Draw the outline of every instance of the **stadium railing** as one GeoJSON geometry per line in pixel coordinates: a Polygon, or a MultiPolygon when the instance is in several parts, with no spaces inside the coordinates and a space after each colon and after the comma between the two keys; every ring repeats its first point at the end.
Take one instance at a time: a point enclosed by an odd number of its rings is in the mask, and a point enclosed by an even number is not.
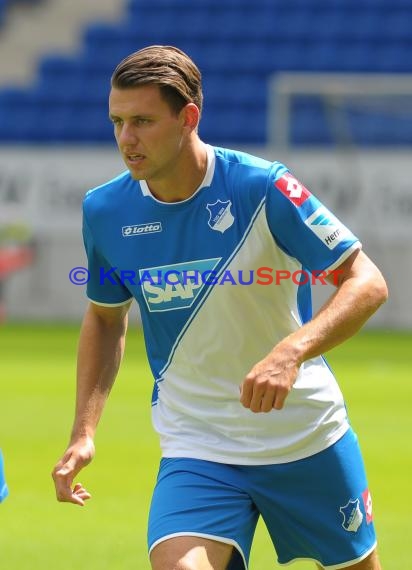
{"type": "Polygon", "coordinates": [[[332,144],[338,147],[347,146],[380,146],[412,145],[412,74],[376,74],[308,73],[278,73],[272,76],[269,85],[269,100],[268,141],[270,146],[285,149],[297,144],[303,145],[332,144]]]}

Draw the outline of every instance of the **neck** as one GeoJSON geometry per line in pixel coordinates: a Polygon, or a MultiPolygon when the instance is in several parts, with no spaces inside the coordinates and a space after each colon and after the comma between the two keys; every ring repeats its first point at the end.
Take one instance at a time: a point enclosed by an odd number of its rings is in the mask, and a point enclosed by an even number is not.
{"type": "Polygon", "coordinates": [[[183,201],[191,197],[199,187],[206,174],[208,164],[206,145],[197,137],[187,145],[182,150],[174,165],[169,170],[167,177],[157,180],[153,179],[146,181],[150,190],[154,197],[161,201],[170,203],[183,201]]]}

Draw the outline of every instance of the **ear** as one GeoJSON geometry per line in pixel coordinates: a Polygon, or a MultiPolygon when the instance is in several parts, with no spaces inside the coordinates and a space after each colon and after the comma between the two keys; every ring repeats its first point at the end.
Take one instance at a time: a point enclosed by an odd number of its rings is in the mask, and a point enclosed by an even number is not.
{"type": "Polygon", "coordinates": [[[188,103],[181,111],[183,115],[184,122],[183,126],[187,128],[191,131],[196,130],[198,126],[200,118],[200,112],[198,106],[193,103],[188,103]]]}

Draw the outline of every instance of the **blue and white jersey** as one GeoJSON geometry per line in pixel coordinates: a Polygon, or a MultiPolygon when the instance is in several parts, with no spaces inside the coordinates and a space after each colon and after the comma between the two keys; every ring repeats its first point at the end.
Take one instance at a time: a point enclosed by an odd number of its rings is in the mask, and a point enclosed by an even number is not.
{"type": "Polygon", "coordinates": [[[334,376],[321,356],[304,362],[283,410],[257,415],[239,404],[239,387],[254,364],[266,356],[275,344],[311,318],[311,282],[337,267],[360,245],[356,237],[277,161],[273,163],[241,152],[208,146],[208,169],[202,184],[188,200],[166,204],[153,197],[145,181],[134,181],[128,172],[88,192],[84,201],[84,238],[89,264],[88,296],[94,303],[112,306],[121,305],[134,297],[139,304],[150,366],[155,379],[152,404],[153,425],[159,434],[163,457],[189,457],[227,463],[256,465],[293,461],[316,453],[332,444],[346,431],[348,424],[343,398],[334,376]]]}

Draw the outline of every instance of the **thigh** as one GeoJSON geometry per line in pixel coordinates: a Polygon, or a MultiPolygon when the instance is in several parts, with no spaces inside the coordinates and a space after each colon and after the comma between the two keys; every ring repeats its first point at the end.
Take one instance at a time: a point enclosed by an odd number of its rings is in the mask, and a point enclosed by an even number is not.
{"type": "Polygon", "coordinates": [[[356,563],[355,565],[347,566],[348,570],[380,570],[382,569],[376,549],[364,559],[360,562],[356,563]]]}
{"type": "Polygon", "coordinates": [[[192,536],[182,536],[164,540],[154,547],[150,556],[152,570],[173,570],[177,568],[183,570],[196,568],[196,570],[227,570],[233,551],[233,546],[225,543],[203,538],[192,536]]]}
{"type": "MultiPolygon", "coordinates": [[[[365,558],[361,561],[357,563],[345,566],[341,569],[346,568],[349,570],[382,570],[379,559],[376,549],[375,549],[365,558]]],[[[323,570],[323,568],[316,563],[317,570],[323,570]]]]}
{"type": "Polygon", "coordinates": [[[268,466],[257,471],[261,480],[255,480],[255,489],[252,496],[265,521],[277,551],[279,563],[283,564],[300,559],[308,559],[318,563],[324,567],[344,567],[356,564],[367,558],[377,545],[372,517],[372,505],[361,455],[355,434],[350,429],[339,441],[322,452],[306,459],[282,465],[268,466]]]}
{"type": "Polygon", "coordinates": [[[228,567],[238,570],[246,568],[258,516],[258,512],[249,495],[242,488],[242,480],[233,466],[200,460],[179,458],[175,459],[162,459],[150,509],[148,529],[148,543],[151,556],[159,556],[170,547],[186,549],[185,542],[168,542],[176,538],[195,538],[195,546],[202,543],[201,539],[225,545],[212,551],[231,552],[235,547],[237,563],[233,563],[228,567]],[[161,549],[157,548],[164,543],[161,549]]]}

